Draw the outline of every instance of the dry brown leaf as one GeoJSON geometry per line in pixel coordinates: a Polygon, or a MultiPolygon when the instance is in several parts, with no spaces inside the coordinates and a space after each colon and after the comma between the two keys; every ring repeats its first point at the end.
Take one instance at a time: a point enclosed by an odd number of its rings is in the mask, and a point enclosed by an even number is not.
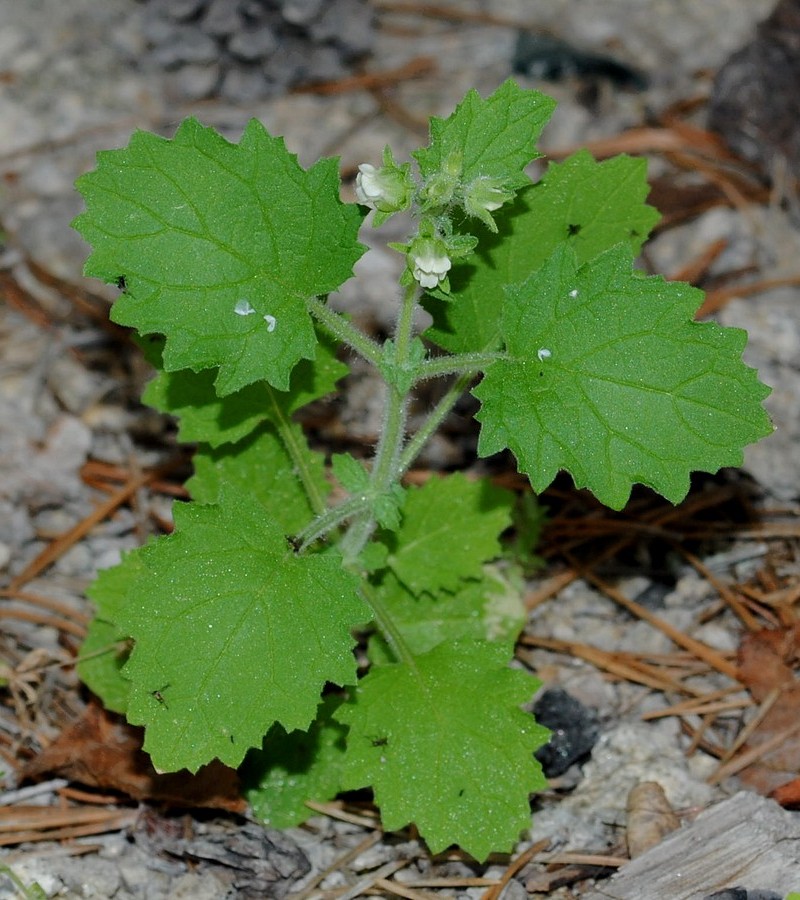
{"type": "Polygon", "coordinates": [[[800,776],[772,791],[771,797],[783,807],[795,809],[800,807],[800,776]]]}
{"type": "Polygon", "coordinates": [[[626,837],[629,855],[633,859],[660,843],[669,834],[677,829],[680,823],[668,801],[661,785],[652,781],[647,781],[636,784],[627,795],[627,822],[626,837]]]}
{"type": "Polygon", "coordinates": [[[778,690],[778,696],[745,746],[745,750],[752,750],[783,732],[788,735],[779,745],[740,771],[738,776],[749,786],[766,795],[794,780],[800,772],[800,733],[796,727],[800,719],[800,685],[795,678],[793,666],[800,655],[800,623],[784,629],[766,629],[746,634],[741,642],[738,655],[739,679],[749,690],[755,700],[761,702],[778,690]]]}
{"type": "Polygon", "coordinates": [[[54,742],[26,765],[21,773],[21,778],[35,778],[45,774],[55,774],[95,787],[118,790],[137,800],[152,800],[173,806],[213,808],[242,813],[247,806],[241,796],[238,774],[215,760],[192,775],[186,771],[162,774],[156,772],[142,746],[143,730],[129,725],[121,718],[104,710],[99,703],[91,702],[83,716],[64,730],[54,742]]]}

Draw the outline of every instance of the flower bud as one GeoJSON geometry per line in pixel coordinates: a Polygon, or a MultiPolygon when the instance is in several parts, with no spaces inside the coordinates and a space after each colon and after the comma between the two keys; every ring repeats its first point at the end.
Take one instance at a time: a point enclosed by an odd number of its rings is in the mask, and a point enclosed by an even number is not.
{"type": "Polygon", "coordinates": [[[495,211],[514,196],[512,192],[505,189],[501,180],[496,178],[479,177],[468,186],[464,193],[464,208],[468,215],[481,219],[492,231],[496,232],[497,228],[490,213],[495,211]]]}

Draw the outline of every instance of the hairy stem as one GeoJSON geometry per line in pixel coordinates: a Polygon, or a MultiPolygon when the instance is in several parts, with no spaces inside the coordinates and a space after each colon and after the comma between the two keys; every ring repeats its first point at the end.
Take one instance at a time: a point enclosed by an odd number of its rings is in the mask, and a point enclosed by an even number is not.
{"type": "Polygon", "coordinates": [[[460,375],[438,402],[424,423],[407,444],[400,457],[398,467],[400,476],[405,473],[412,464],[424,446],[440,426],[474,378],[474,373],[467,372],[460,375]]]}
{"type": "MultiPolygon", "coordinates": [[[[409,390],[401,391],[394,383],[386,381],[386,409],[381,433],[372,466],[370,481],[372,493],[376,496],[387,491],[400,477],[399,461],[405,439],[405,435],[409,390]]],[[[405,291],[395,329],[395,361],[399,370],[407,362],[413,334],[413,321],[418,295],[418,287],[413,283],[405,291]]],[[[370,514],[354,521],[344,536],[339,546],[346,563],[352,563],[366,544],[375,528],[375,520],[370,514]]]]}
{"type": "Polygon", "coordinates": [[[382,355],[380,346],[341,314],[330,308],[326,302],[317,297],[312,297],[307,302],[308,310],[315,318],[334,338],[348,346],[370,363],[377,367],[381,361],[382,355]]]}
{"type": "Polygon", "coordinates": [[[450,374],[464,374],[470,378],[483,371],[494,362],[501,359],[508,359],[508,354],[501,352],[478,352],[465,354],[445,355],[427,359],[419,366],[419,381],[450,374]]]}
{"type": "Polygon", "coordinates": [[[368,498],[355,496],[336,506],[329,508],[316,517],[313,521],[293,538],[298,545],[298,552],[302,552],[316,541],[324,537],[348,519],[352,519],[370,508],[368,498]]]}

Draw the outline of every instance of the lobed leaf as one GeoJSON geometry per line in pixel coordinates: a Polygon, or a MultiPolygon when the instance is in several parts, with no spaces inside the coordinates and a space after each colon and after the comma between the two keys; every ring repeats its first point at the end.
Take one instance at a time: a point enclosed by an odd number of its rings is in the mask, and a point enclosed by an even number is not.
{"type": "Polygon", "coordinates": [[[322,160],[305,171],[279,138],[271,137],[259,122],[251,119],[237,145],[191,117],[183,122],[171,141],[146,132],[136,132],[126,148],[98,153],[96,170],[79,178],[76,185],[86,200],[86,210],[72,224],[93,247],[84,272],[113,284],[123,282],[125,289],[114,305],[111,318],[144,334],[165,334],[164,366],[167,371],[218,369],[214,385],[220,397],[230,394],[263,379],[279,390],[289,390],[289,373],[302,358],[314,359],[316,338],[306,299],[337,289],[352,273],[352,266],[365,250],[356,237],[364,214],[357,205],[340,202],[336,159],[322,160]]]}
{"type": "Polygon", "coordinates": [[[542,491],[562,468],[571,473],[577,487],[587,487],[605,504],[618,510],[627,502],[633,483],[646,484],[674,503],[686,496],[692,470],[715,472],[721,467],[741,465],[743,447],[773,431],[761,402],[770,391],[741,360],[746,332],[691,320],[703,296],[691,286],[633,272],[629,249],[621,245],[580,268],[570,247],[560,247],[545,266],[525,281],[507,289],[501,328],[509,358],[492,364],[474,393],[481,400],[479,454],[487,455],[509,447],[536,491],[542,491]]]}
{"type": "Polygon", "coordinates": [[[137,581],[143,571],[141,559],[137,551],[131,551],[123,555],[121,563],[101,571],[85,593],[95,606],[95,615],[89,625],[86,637],[81,647],[80,660],[77,666],[78,675],[91,691],[101,698],[107,709],[124,714],[127,708],[130,683],[123,673],[123,668],[129,656],[130,648],[128,640],[129,634],[118,625],[118,616],[123,609],[131,586],[137,581]]]}
{"type": "Polygon", "coordinates": [[[512,493],[493,486],[486,480],[471,481],[459,472],[443,478],[433,478],[422,487],[407,489],[401,523],[396,532],[384,535],[384,541],[389,549],[388,565],[397,577],[415,594],[425,591],[435,592],[442,588],[453,591],[463,578],[480,578],[483,564],[500,554],[499,535],[511,524],[512,493]]]}
{"type": "Polygon", "coordinates": [[[485,100],[474,90],[469,91],[453,113],[447,118],[432,117],[430,121],[430,146],[413,153],[423,177],[440,172],[451,158],[457,158],[461,164],[461,178],[465,183],[479,177],[497,178],[517,186],[529,180],[521,173],[524,167],[540,155],[535,149],[535,143],[555,108],[555,101],[540,92],[522,89],[510,78],[485,100]]]}
{"type": "Polygon", "coordinates": [[[508,851],[530,823],[529,793],[546,788],[546,781],[532,753],[548,739],[549,733],[519,708],[530,699],[539,682],[524,672],[508,668],[509,652],[502,645],[473,641],[440,644],[427,654],[414,658],[414,664],[376,667],[358,684],[355,701],[342,706],[335,717],[350,726],[342,787],[352,789],[372,786],[385,830],[396,830],[414,821],[434,854],[455,843],[480,861],[494,851],[508,851]]]}
{"type": "Polygon", "coordinates": [[[147,726],[144,748],[160,770],[196,769],[216,757],[232,767],[239,764],[250,747],[260,747],[264,735],[276,721],[287,730],[306,729],[314,718],[325,683],[348,684],[356,680],[351,630],[368,619],[368,611],[357,595],[357,579],[343,570],[335,554],[297,556],[289,547],[280,526],[264,515],[262,504],[248,495],[223,488],[217,505],[177,504],[174,511],[175,532],[138,551],[144,571],[130,590],[116,620],[136,645],[123,673],[132,682],[127,715],[130,722],[147,726]]]}

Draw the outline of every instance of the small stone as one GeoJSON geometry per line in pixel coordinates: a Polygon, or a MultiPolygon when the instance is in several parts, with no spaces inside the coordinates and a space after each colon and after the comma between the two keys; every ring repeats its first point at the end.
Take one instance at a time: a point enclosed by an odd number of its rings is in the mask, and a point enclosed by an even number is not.
{"type": "Polygon", "coordinates": [[[262,71],[268,84],[272,87],[273,91],[282,89],[295,85],[307,79],[311,55],[307,43],[292,36],[285,36],[281,39],[280,52],[274,54],[264,62],[262,71]]]}
{"type": "Polygon", "coordinates": [[[278,48],[279,42],[270,27],[265,26],[251,31],[240,31],[233,36],[228,43],[228,49],[231,55],[247,62],[253,62],[267,58],[278,48]]]}
{"type": "Polygon", "coordinates": [[[373,20],[369,10],[362,0],[331,0],[320,17],[308,28],[312,39],[318,43],[335,42],[348,59],[366,54],[371,49],[374,42],[373,20]]]}
{"type": "Polygon", "coordinates": [[[184,64],[195,64],[212,63],[219,58],[219,49],[215,40],[192,26],[175,26],[167,39],[154,48],[152,52],[152,57],[157,64],[167,69],[174,68],[184,64]]]}
{"type": "Polygon", "coordinates": [[[289,23],[297,25],[307,25],[318,17],[323,7],[324,0],[287,0],[283,4],[281,10],[283,18],[289,23]]]}
{"type": "Polygon", "coordinates": [[[500,896],[502,900],[528,900],[529,894],[523,885],[517,881],[513,880],[507,883],[500,896]]]}
{"type": "Polygon", "coordinates": [[[307,74],[307,80],[313,82],[319,82],[332,81],[345,76],[345,68],[341,61],[340,55],[334,47],[330,46],[316,47],[310,57],[310,64],[307,74]]]}
{"type": "Polygon", "coordinates": [[[270,86],[260,67],[247,68],[237,67],[226,72],[221,83],[220,92],[221,96],[229,100],[240,103],[248,103],[264,98],[270,94],[270,86]]]}
{"type": "Polygon", "coordinates": [[[171,0],[167,8],[167,15],[172,19],[176,21],[183,22],[193,19],[199,15],[207,4],[207,0],[171,0]]]}
{"type": "Polygon", "coordinates": [[[237,4],[231,0],[211,0],[202,21],[202,28],[208,34],[218,37],[226,37],[237,32],[243,26],[243,20],[239,13],[237,4]]]}
{"type": "Polygon", "coordinates": [[[213,94],[220,79],[221,68],[219,64],[192,65],[183,66],[172,74],[172,83],[177,94],[188,100],[199,100],[207,98],[213,94]]]}
{"type": "Polygon", "coordinates": [[[259,24],[263,22],[272,15],[270,8],[272,5],[271,0],[240,0],[239,6],[239,10],[244,19],[251,24],[259,24]]]}

